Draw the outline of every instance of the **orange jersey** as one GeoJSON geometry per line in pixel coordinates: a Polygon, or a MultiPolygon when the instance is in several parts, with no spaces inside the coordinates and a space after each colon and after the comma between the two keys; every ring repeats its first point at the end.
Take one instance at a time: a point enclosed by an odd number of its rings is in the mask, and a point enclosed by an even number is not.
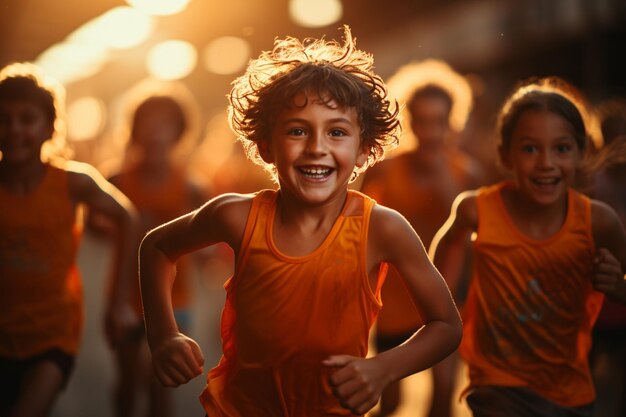
{"type": "MultiPolygon", "coordinates": [[[[403,154],[394,159],[382,162],[380,167],[373,167],[372,171],[379,169],[373,180],[367,183],[363,191],[381,204],[396,210],[408,219],[427,249],[435,234],[449,216],[452,203],[457,195],[470,187],[468,171],[468,157],[459,152],[450,152],[444,160],[449,174],[446,179],[439,178],[436,182],[414,173],[413,161],[410,154],[403,154]]],[[[418,313],[401,278],[395,270],[391,268],[382,291],[383,307],[378,317],[377,332],[381,335],[398,335],[417,330],[421,324],[418,313]]]]}
{"type": "Polygon", "coordinates": [[[592,265],[595,249],[592,235],[590,199],[570,189],[568,193],[568,210],[565,222],[558,233],[546,240],[534,240],[522,234],[512,222],[501,198],[501,191],[508,183],[502,182],[493,186],[480,189],[477,196],[478,224],[477,237],[473,244],[473,272],[467,302],[464,309],[464,336],[459,350],[469,366],[470,386],[489,385],[528,387],[540,395],[562,406],[577,406],[592,403],[595,394],[588,364],[588,355],[591,344],[591,329],[602,305],[603,295],[592,289],[592,265]]]}
{"type": "Polygon", "coordinates": [[[43,180],[34,191],[24,196],[16,196],[0,186],[0,355],[13,358],[26,358],[53,348],[58,348],[69,354],[77,354],[83,322],[81,281],[76,264],[77,250],[80,238],[80,229],[76,223],[75,210],[69,195],[68,184],[68,175],[64,170],[48,165],[43,180]]]}
{"type": "MultiPolygon", "coordinates": [[[[153,228],[176,218],[190,211],[196,207],[191,207],[192,201],[188,184],[183,170],[174,170],[168,181],[156,190],[148,189],[142,184],[135,172],[122,173],[111,180],[134,204],[141,216],[143,227],[146,232],[153,228]]],[[[175,309],[187,306],[190,301],[191,286],[189,280],[190,268],[189,259],[185,257],[177,262],[177,273],[172,290],[172,302],[175,309]]],[[[133,291],[133,298],[135,307],[138,312],[142,312],[141,301],[138,281],[136,279],[133,291]]]]}
{"type": "Polygon", "coordinates": [[[352,416],[350,412],[342,407],[330,391],[329,378],[333,370],[323,366],[322,361],[332,354],[344,354],[366,357],[369,330],[380,308],[379,292],[386,273],[386,264],[381,267],[376,288],[371,290],[366,269],[366,261],[369,218],[374,201],[355,191],[349,191],[345,207],[355,200],[363,208],[361,214],[348,216],[342,212],[321,246],[307,256],[295,257],[284,255],[274,245],[271,233],[275,214],[277,192],[266,190],[257,194],[253,200],[234,276],[225,285],[227,296],[222,318],[223,355],[218,366],[209,372],[206,386],[200,398],[206,412],[212,417],[285,416],[297,417],[312,416],[352,416]]]}

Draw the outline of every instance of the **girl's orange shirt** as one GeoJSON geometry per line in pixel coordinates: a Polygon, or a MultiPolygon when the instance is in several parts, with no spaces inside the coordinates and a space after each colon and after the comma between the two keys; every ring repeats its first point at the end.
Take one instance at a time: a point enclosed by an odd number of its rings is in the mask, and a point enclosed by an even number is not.
{"type": "Polygon", "coordinates": [[[69,195],[67,171],[51,166],[47,166],[45,175],[40,185],[30,194],[23,196],[13,195],[0,186],[0,355],[12,358],[26,358],[53,348],[58,348],[69,354],[77,354],[83,322],[83,301],[80,277],[75,263],[81,230],[76,221],[76,212],[69,195]]]}
{"type": "Polygon", "coordinates": [[[334,370],[323,366],[322,361],[331,355],[343,354],[366,357],[369,331],[380,309],[380,290],[388,266],[381,266],[376,287],[370,288],[366,265],[369,220],[374,201],[358,192],[350,190],[344,208],[325,240],[316,250],[305,256],[294,257],[283,254],[275,245],[272,238],[277,192],[266,190],[257,194],[253,200],[234,276],[225,285],[227,296],[222,318],[223,355],[218,366],[209,372],[207,384],[200,398],[206,412],[211,416],[272,416],[353,415],[341,406],[330,390],[329,378],[334,370]],[[345,209],[353,204],[362,207],[358,215],[345,215],[345,209]]]}
{"type": "Polygon", "coordinates": [[[467,302],[464,308],[464,336],[459,350],[469,366],[470,386],[493,385],[526,387],[554,402],[566,406],[578,406],[593,402],[595,394],[588,364],[588,355],[591,344],[591,329],[598,315],[604,296],[592,289],[592,264],[595,251],[591,223],[591,206],[589,198],[573,190],[568,191],[568,209],[565,221],[560,231],[547,240],[534,240],[523,234],[512,222],[501,198],[502,189],[511,184],[502,182],[495,185],[480,189],[477,196],[478,222],[477,236],[473,243],[473,272],[467,302]]]}

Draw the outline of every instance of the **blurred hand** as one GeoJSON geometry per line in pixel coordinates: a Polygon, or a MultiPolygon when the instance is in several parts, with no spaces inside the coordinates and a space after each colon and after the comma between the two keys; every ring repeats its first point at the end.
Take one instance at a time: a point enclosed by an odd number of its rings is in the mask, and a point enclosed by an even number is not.
{"type": "Polygon", "coordinates": [[[595,289],[611,296],[617,293],[624,284],[624,274],[620,263],[608,249],[601,248],[597,250],[594,260],[593,277],[593,285],[595,289]]]}
{"type": "Polygon", "coordinates": [[[108,305],[105,315],[105,335],[110,347],[115,348],[128,339],[131,335],[141,324],[141,320],[129,303],[112,303],[108,305]]]}
{"type": "Polygon", "coordinates": [[[381,394],[386,385],[385,380],[385,374],[376,361],[347,355],[334,355],[323,361],[323,365],[330,367],[335,367],[336,371],[330,376],[330,382],[335,396],[343,407],[358,415],[363,415],[377,404],[381,394]]]}

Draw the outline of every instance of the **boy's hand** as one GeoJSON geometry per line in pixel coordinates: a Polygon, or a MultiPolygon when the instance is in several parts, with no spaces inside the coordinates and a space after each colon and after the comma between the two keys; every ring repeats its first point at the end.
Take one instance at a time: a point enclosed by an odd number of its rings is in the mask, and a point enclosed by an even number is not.
{"type": "Polygon", "coordinates": [[[140,319],[129,303],[112,303],[107,308],[105,315],[105,334],[108,342],[111,348],[115,348],[127,340],[130,335],[134,332],[141,323],[140,319]]]}
{"type": "Polygon", "coordinates": [[[362,415],[371,409],[376,405],[385,386],[384,377],[384,373],[374,360],[345,355],[334,355],[323,361],[323,365],[330,367],[335,367],[338,369],[330,376],[330,382],[335,396],[343,407],[358,415],[362,415]]]}
{"type": "Polygon", "coordinates": [[[198,344],[192,339],[181,333],[178,333],[173,336],[163,341],[153,349],[151,346],[153,368],[158,379],[164,386],[173,387],[186,383],[197,376],[203,374],[204,357],[198,344]]]}
{"type": "Polygon", "coordinates": [[[603,248],[599,248],[594,259],[593,280],[593,284],[595,289],[604,293],[610,296],[616,296],[621,291],[622,293],[625,289],[624,274],[620,263],[609,250],[603,248]]]}

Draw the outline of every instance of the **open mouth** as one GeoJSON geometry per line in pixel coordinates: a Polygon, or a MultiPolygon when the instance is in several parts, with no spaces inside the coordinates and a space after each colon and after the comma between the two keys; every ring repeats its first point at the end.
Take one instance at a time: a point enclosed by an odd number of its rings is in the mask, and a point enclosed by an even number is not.
{"type": "Polygon", "coordinates": [[[534,184],[540,187],[549,187],[557,185],[560,181],[562,179],[555,177],[551,177],[553,178],[533,178],[532,180],[533,184],[534,184]]]}
{"type": "Polygon", "coordinates": [[[328,167],[300,167],[299,170],[305,177],[312,179],[323,179],[329,176],[333,171],[333,169],[328,167]]]}

